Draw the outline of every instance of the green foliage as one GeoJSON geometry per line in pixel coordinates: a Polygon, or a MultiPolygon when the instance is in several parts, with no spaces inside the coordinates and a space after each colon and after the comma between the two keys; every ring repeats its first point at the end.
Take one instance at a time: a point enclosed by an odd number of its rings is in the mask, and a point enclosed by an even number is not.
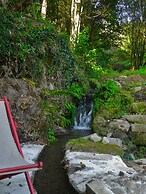
{"type": "MultiPolygon", "coordinates": [[[[99,111],[99,115],[104,113],[108,117],[118,117],[123,114],[131,111],[130,106],[133,101],[133,99],[128,92],[124,91],[112,80],[107,80],[100,84],[98,83],[98,79],[109,74],[116,73],[109,68],[113,68],[120,71],[131,68],[130,59],[130,48],[125,46],[114,49],[117,38],[120,43],[120,38],[118,37],[115,10],[117,0],[114,2],[110,0],[101,2],[99,9],[93,9],[90,2],[81,2],[85,5],[82,17],[83,30],[79,35],[74,49],[70,50],[69,46],[69,37],[65,34],[70,32],[70,7],[71,1],[52,1],[48,2],[47,19],[45,20],[41,18],[41,3],[27,2],[23,0],[9,0],[9,6],[1,8],[0,17],[0,63],[5,67],[11,71],[10,76],[27,79],[33,81],[28,81],[30,86],[37,85],[40,80],[41,82],[44,74],[49,81],[53,82],[55,86],[55,90],[46,90],[42,92],[43,105],[44,113],[47,119],[50,130],[47,126],[44,133],[48,133],[50,139],[54,138],[53,129],[56,125],[67,128],[72,124],[75,113],[75,103],[83,98],[89,91],[88,80],[96,91],[94,97],[94,108],[93,113],[99,111]],[[96,17],[97,10],[102,13],[101,17],[96,17]],[[58,33],[57,30],[65,32],[65,33],[58,33]],[[51,21],[55,24],[53,25],[49,22],[51,21]],[[88,16],[90,19],[87,21],[88,16]],[[85,6],[87,4],[90,6],[85,6]]],[[[137,71],[130,71],[130,74],[135,74],[146,75],[146,65],[137,71]]],[[[7,73],[4,68],[0,67],[0,72],[3,77],[7,73]]],[[[138,113],[144,113],[141,107],[138,113]]],[[[129,46],[128,37],[126,36],[127,45],[129,46]]],[[[144,61],[146,57],[144,52],[144,61]]],[[[123,37],[123,43],[125,41],[123,37]]]]}
{"type": "Polygon", "coordinates": [[[75,104],[77,100],[81,100],[83,96],[84,96],[87,89],[86,85],[85,84],[82,88],[78,83],[72,83],[70,87],[68,85],[68,89],[64,90],[47,90],[43,91],[42,97],[46,99],[44,103],[44,109],[45,109],[49,124],[50,125],[53,127],[56,126],[60,126],[64,128],[68,128],[73,124],[74,120],[75,112],[76,108],[75,104]],[[55,100],[55,99],[59,99],[60,100],[55,100]]]}
{"type": "Polygon", "coordinates": [[[56,140],[56,138],[55,138],[53,130],[50,128],[49,127],[48,132],[49,144],[51,144],[55,142],[56,140]]]}
{"type": "MultiPolygon", "coordinates": [[[[14,76],[21,77],[26,77],[34,80],[40,81],[44,73],[48,76],[52,76],[57,79],[60,83],[60,85],[65,86],[72,82],[75,72],[75,63],[67,42],[64,35],[61,35],[57,33],[53,25],[49,23],[49,21],[41,19],[38,15],[37,5],[34,4],[31,8],[31,12],[29,14],[27,11],[23,12],[17,12],[5,10],[3,9],[0,13],[0,19],[1,27],[0,36],[1,40],[0,49],[0,61],[3,65],[8,67],[12,72],[14,76]],[[34,5],[34,10],[32,8],[34,5]]],[[[6,72],[2,72],[3,74],[6,72]]]]}
{"type": "Polygon", "coordinates": [[[145,158],[146,156],[146,147],[144,146],[140,146],[139,149],[138,157],[141,158],[145,158]]]}
{"type": "Polygon", "coordinates": [[[44,111],[48,121],[48,125],[52,128],[59,126],[64,128],[68,128],[73,124],[75,112],[76,106],[75,108],[75,103],[72,102],[72,95],[69,90],[46,90],[42,92],[42,97],[44,101],[43,106],[44,111]]]}
{"type": "Polygon", "coordinates": [[[71,124],[71,120],[66,118],[67,117],[62,116],[61,119],[61,123],[59,124],[65,128],[68,128],[71,124]]]}
{"type": "MultiPolygon", "coordinates": [[[[97,57],[99,56],[92,57],[91,52],[89,54],[92,61],[89,60],[86,66],[86,74],[89,78],[90,81],[95,78],[96,79],[98,79],[107,74],[107,70],[101,66],[103,64],[97,64],[96,57],[97,57]]],[[[96,52],[95,50],[94,52],[96,52]]]]}
{"type": "Polygon", "coordinates": [[[130,94],[130,93],[126,91],[121,89],[117,84],[117,83],[112,80],[104,80],[97,88],[97,90],[95,94],[94,95],[94,105],[93,114],[94,114],[98,111],[99,114],[108,118],[117,118],[126,113],[131,112],[131,104],[132,104],[134,100],[130,94]]]}
{"type": "Polygon", "coordinates": [[[117,83],[112,80],[105,80],[105,81],[98,85],[97,88],[98,92],[97,90],[96,96],[98,96],[101,98],[99,99],[106,100],[107,100],[117,93],[118,91],[119,85],[118,87],[117,83]]]}
{"type": "Polygon", "coordinates": [[[76,58],[85,74],[89,79],[95,78],[97,79],[105,74],[105,70],[103,68],[104,66],[105,68],[108,63],[110,58],[110,54],[103,49],[101,48],[92,48],[92,47],[89,42],[89,30],[88,28],[84,28],[82,32],[79,35],[77,39],[76,45],[74,51],[76,58]]]}
{"type": "Polygon", "coordinates": [[[135,114],[146,114],[146,103],[144,102],[140,102],[136,103],[133,103],[132,106],[132,112],[135,114]]]}
{"type": "MultiPolygon", "coordinates": [[[[70,15],[71,1],[57,0],[49,0],[51,1],[47,1],[47,19],[52,22],[51,23],[55,24],[55,25],[58,30],[58,31],[67,33],[69,36],[70,32],[70,24],[71,22],[70,15]]],[[[41,2],[40,5],[42,2],[41,0],[41,2]]]]}
{"type": "Polygon", "coordinates": [[[84,91],[82,87],[78,85],[80,84],[76,83],[72,83],[72,84],[69,91],[71,95],[79,100],[81,100],[84,95],[84,91]]]}
{"type": "Polygon", "coordinates": [[[124,38],[129,39],[129,51],[131,59],[132,67],[136,69],[140,69],[138,68],[143,65],[144,55],[146,47],[145,46],[145,24],[144,20],[145,16],[145,2],[143,1],[141,1],[138,5],[137,1],[129,1],[125,0],[123,1],[119,1],[118,10],[119,8],[119,18],[123,24],[122,27],[122,35],[124,35],[124,38]],[[121,2],[123,4],[125,4],[125,6],[120,6],[121,2]],[[124,13],[129,13],[127,14],[124,13]],[[124,20],[123,18],[124,16],[124,20]]]}
{"type": "Polygon", "coordinates": [[[66,102],[65,105],[65,117],[69,119],[69,124],[66,126],[70,126],[70,124],[72,124],[74,120],[75,113],[76,109],[75,104],[74,104],[71,102],[66,102]]]}
{"type": "Polygon", "coordinates": [[[144,66],[139,68],[139,70],[137,70],[125,71],[122,73],[128,76],[131,75],[143,75],[141,76],[146,75],[146,65],[144,66]]]}
{"type": "Polygon", "coordinates": [[[77,38],[76,47],[75,45],[75,49],[74,53],[75,52],[77,57],[85,62],[87,53],[89,52],[89,29],[87,28],[85,28],[80,34],[77,38]]]}
{"type": "Polygon", "coordinates": [[[115,49],[113,55],[109,64],[111,68],[112,67],[115,71],[116,70],[120,72],[127,69],[128,71],[131,67],[132,68],[131,62],[130,59],[131,61],[130,57],[130,53],[128,52],[131,52],[120,48],[116,48],[118,49],[115,49]]]}
{"type": "Polygon", "coordinates": [[[107,50],[107,51],[103,49],[99,48],[97,49],[96,50],[96,64],[102,66],[100,67],[105,67],[105,69],[108,64],[110,60],[111,56],[110,52],[107,50]]]}

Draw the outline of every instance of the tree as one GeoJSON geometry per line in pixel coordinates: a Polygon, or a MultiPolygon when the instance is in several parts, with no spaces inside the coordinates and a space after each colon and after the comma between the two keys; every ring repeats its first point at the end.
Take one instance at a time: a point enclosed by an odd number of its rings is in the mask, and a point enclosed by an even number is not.
{"type": "Polygon", "coordinates": [[[133,4],[132,15],[133,16],[131,22],[131,61],[134,68],[137,69],[141,66],[143,66],[144,54],[145,53],[146,41],[145,37],[146,33],[146,28],[145,24],[144,17],[146,11],[146,7],[143,1],[141,0],[137,0],[136,4],[133,4]]]}
{"type": "Polygon", "coordinates": [[[2,4],[5,5],[8,3],[8,0],[1,0],[2,4]]]}
{"type": "Polygon", "coordinates": [[[50,0],[48,1],[47,2],[47,17],[50,21],[50,22],[54,24],[58,31],[67,33],[69,36],[70,32],[70,28],[71,24],[70,18],[71,12],[70,14],[71,10],[71,0],[50,0]]]}
{"type": "Polygon", "coordinates": [[[89,41],[91,44],[93,48],[102,47],[102,48],[109,49],[115,42],[115,41],[118,37],[119,26],[117,20],[116,12],[116,8],[117,0],[114,1],[114,2],[110,0],[95,0],[91,0],[89,1],[85,0],[83,1],[84,11],[82,15],[82,27],[84,27],[85,26],[89,28],[89,41]]]}
{"type": "Polygon", "coordinates": [[[43,0],[42,5],[41,14],[44,19],[46,18],[47,8],[47,0],[43,0]]]}
{"type": "Polygon", "coordinates": [[[70,39],[74,44],[75,42],[75,41],[80,32],[81,15],[81,14],[83,10],[83,6],[81,4],[81,0],[72,0],[71,9],[71,30],[70,39]]]}
{"type": "Polygon", "coordinates": [[[146,6],[144,1],[142,0],[137,0],[133,1],[129,0],[123,0],[125,1],[120,1],[118,2],[119,12],[120,13],[119,16],[120,23],[121,23],[125,24],[122,26],[128,26],[123,30],[127,29],[126,32],[129,37],[130,43],[131,62],[133,68],[138,69],[139,67],[144,65],[144,54],[146,50],[146,41],[145,37],[146,31],[145,21],[146,15],[146,6]]]}

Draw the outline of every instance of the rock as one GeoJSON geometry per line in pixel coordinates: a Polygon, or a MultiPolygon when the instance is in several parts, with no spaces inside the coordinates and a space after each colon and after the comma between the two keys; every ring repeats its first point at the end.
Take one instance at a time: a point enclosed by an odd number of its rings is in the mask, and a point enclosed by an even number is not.
{"type": "Polygon", "coordinates": [[[131,138],[134,144],[140,146],[146,146],[146,133],[139,132],[141,133],[136,132],[132,132],[131,136],[132,134],[132,137],[131,138]]]}
{"type": "Polygon", "coordinates": [[[135,101],[142,102],[146,101],[146,86],[142,86],[140,91],[135,92],[133,96],[134,96],[135,100],[135,101]]]}
{"type": "Polygon", "coordinates": [[[102,143],[105,144],[114,144],[122,148],[122,141],[118,138],[112,138],[108,137],[110,138],[106,137],[103,137],[102,143]]]}
{"type": "Polygon", "coordinates": [[[128,135],[130,134],[126,133],[122,132],[124,131],[117,130],[113,132],[112,137],[121,139],[123,143],[124,142],[128,142],[129,140],[129,136],[128,135]]]}
{"type": "Polygon", "coordinates": [[[92,133],[89,137],[90,140],[94,142],[98,142],[102,140],[102,138],[95,133],[93,135],[92,133]]]}
{"type": "Polygon", "coordinates": [[[129,76],[119,76],[117,80],[121,82],[123,82],[127,81],[128,77],[129,76]]]}
{"type": "Polygon", "coordinates": [[[97,133],[101,136],[105,136],[108,132],[108,129],[107,124],[108,126],[108,121],[106,121],[103,117],[99,117],[98,114],[97,114],[94,118],[92,122],[92,130],[97,133]]]}
{"type": "Polygon", "coordinates": [[[135,88],[135,92],[141,91],[142,89],[142,87],[140,86],[136,87],[135,88]]]}
{"type": "Polygon", "coordinates": [[[14,99],[19,97],[19,92],[14,89],[10,86],[11,87],[7,88],[7,97],[8,95],[10,99],[14,100],[14,99]]]}
{"type": "Polygon", "coordinates": [[[92,121],[92,125],[93,131],[99,130],[101,127],[105,127],[107,122],[106,121],[103,117],[99,117],[97,114],[94,118],[93,123],[92,121]]]}
{"type": "Polygon", "coordinates": [[[64,162],[70,166],[68,169],[68,174],[69,180],[73,187],[80,193],[85,193],[86,189],[86,184],[91,181],[96,179],[97,180],[102,180],[107,179],[110,181],[115,180],[119,177],[120,171],[124,173],[123,177],[128,179],[130,177],[136,173],[134,169],[127,167],[126,165],[119,156],[113,156],[109,154],[102,154],[86,152],[71,152],[67,151],[64,158],[64,162]],[[85,165],[85,168],[80,169],[76,167],[79,167],[81,162],[85,165]]]}
{"type": "Polygon", "coordinates": [[[34,141],[34,135],[36,138],[36,134],[39,128],[38,124],[41,122],[41,118],[44,110],[43,111],[42,104],[42,100],[38,91],[38,87],[37,86],[36,87],[34,82],[26,79],[21,79],[5,78],[0,80],[0,88],[1,96],[3,97],[7,97],[10,105],[13,117],[19,129],[18,132],[19,137],[23,137],[19,139],[21,140],[20,141],[26,140],[23,142],[28,141],[34,141]]]}
{"type": "Polygon", "coordinates": [[[146,133],[146,124],[131,124],[131,131],[134,132],[142,132],[146,133]]]}
{"type": "MultiPolygon", "coordinates": [[[[127,166],[132,168],[137,172],[142,172],[143,169],[142,169],[141,165],[137,164],[139,162],[136,163],[137,160],[127,160],[126,162],[127,166]]],[[[141,163],[140,162],[140,164],[141,164],[141,163]]]]}
{"type": "MultiPolygon", "coordinates": [[[[133,112],[137,114],[137,113],[140,114],[146,114],[146,103],[144,102],[137,102],[132,104],[132,108],[133,112]]],[[[145,94],[145,96],[146,96],[146,95],[145,94]]]]}
{"type": "Polygon", "coordinates": [[[145,188],[146,184],[145,180],[145,176],[143,176],[143,178],[141,173],[137,173],[139,174],[133,176],[128,179],[127,179],[123,177],[112,180],[108,179],[110,180],[105,179],[104,181],[102,180],[94,180],[89,183],[87,183],[86,190],[87,194],[134,194],[145,194],[145,188]]]}
{"type": "Polygon", "coordinates": [[[68,131],[62,127],[58,126],[57,125],[54,129],[54,132],[55,136],[65,135],[68,134],[68,131]]]}
{"type": "Polygon", "coordinates": [[[105,126],[106,124],[106,120],[102,117],[98,117],[97,116],[96,121],[99,125],[105,126]]]}
{"type": "Polygon", "coordinates": [[[132,75],[130,76],[129,77],[129,81],[131,82],[135,82],[135,83],[139,82],[143,82],[144,80],[142,76],[140,75],[132,75]]]}
{"type": "Polygon", "coordinates": [[[130,128],[130,124],[128,122],[121,119],[114,119],[113,121],[109,123],[109,127],[112,129],[117,130],[121,130],[125,132],[128,132],[130,128]]]}
{"type": "Polygon", "coordinates": [[[113,81],[121,88],[122,88],[122,85],[117,81],[113,81]]]}
{"type": "Polygon", "coordinates": [[[146,123],[146,115],[125,115],[121,118],[127,119],[126,120],[133,123],[137,122],[142,123],[146,123]]]}
{"type": "Polygon", "coordinates": [[[109,138],[105,137],[103,137],[102,143],[105,144],[109,144],[109,138]]]}
{"type": "Polygon", "coordinates": [[[146,159],[144,158],[142,159],[140,159],[134,160],[135,163],[143,167],[145,166],[146,168],[146,159]]]}
{"type": "Polygon", "coordinates": [[[127,178],[123,176],[124,177],[119,177],[115,180],[116,179],[110,180],[111,179],[107,180],[109,179],[104,180],[108,186],[114,194],[145,194],[146,192],[145,193],[146,184],[145,175],[141,173],[138,173],[128,178],[127,178]]]}
{"type": "Polygon", "coordinates": [[[106,184],[104,181],[100,180],[95,180],[94,182],[94,180],[86,184],[86,193],[89,194],[114,194],[106,184]]]}
{"type": "Polygon", "coordinates": [[[50,83],[48,87],[49,90],[54,90],[55,88],[54,84],[50,83]]]}
{"type": "MultiPolygon", "coordinates": [[[[78,193],[83,194],[139,194],[145,194],[146,184],[146,171],[141,168],[138,168],[138,172],[132,168],[126,166],[126,165],[119,156],[113,156],[109,154],[103,154],[84,152],[73,152],[67,151],[65,155],[65,160],[64,160],[68,165],[68,174],[69,180],[72,185],[76,190],[78,193]],[[84,164],[84,168],[79,168],[81,163],[84,164]]],[[[135,161],[131,161],[137,166],[138,163],[142,164],[146,164],[146,160],[140,161],[137,160],[137,164],[136,165],[135,161]]]]}

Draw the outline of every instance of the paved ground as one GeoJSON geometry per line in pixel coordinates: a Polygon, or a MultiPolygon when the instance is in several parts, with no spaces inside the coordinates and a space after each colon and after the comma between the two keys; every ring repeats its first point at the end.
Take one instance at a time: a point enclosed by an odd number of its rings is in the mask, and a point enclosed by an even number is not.
{"type": "MultiPolygon", "coordinates": [[[[0,194],[29,194],[29,190],[27,185],[24,173],[23,174],[17,175],[13,177],[10,179],[6,179],[0,180],[0,194]]],[[[27,145],[23,145],[22,148],[24,155],[25,160],[29,162],[30,163],[34,163],[36,160],[39,154],[43,148],[45,146],[41,145],[29,144],[27,145]]],[[[30,172],[30,175],[33,180],[33,175],[35,174],[30,172]]]]}

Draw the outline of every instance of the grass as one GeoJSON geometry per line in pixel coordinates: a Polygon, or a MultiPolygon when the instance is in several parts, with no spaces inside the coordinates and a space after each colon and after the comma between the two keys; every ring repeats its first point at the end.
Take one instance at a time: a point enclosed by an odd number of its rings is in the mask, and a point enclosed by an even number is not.
{"type": "Polygon", "coordinates": [[[138,70],[127,70],[123,72],[125,76],[126,75],[128,76],[136,74],[139,75],[146,76],[146,65],[142,67],[138,70]]]}

